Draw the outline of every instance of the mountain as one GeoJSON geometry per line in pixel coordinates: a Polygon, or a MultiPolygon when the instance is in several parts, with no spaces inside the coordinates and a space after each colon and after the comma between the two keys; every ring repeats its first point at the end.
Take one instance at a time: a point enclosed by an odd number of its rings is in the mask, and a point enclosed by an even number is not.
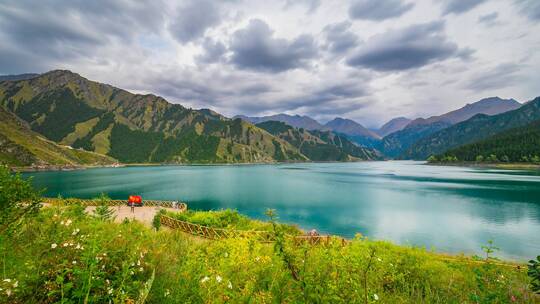
{"type": "Polygon", "coordinates": [[[522,105],[513,99],[502,99],[498,97],[486,98],[458,109],[439,116],[433,116],[427,119],[419,118],[412,121],[403,129],[385,136],[382,141],[382,147],[384,154],[390,157],[410,157],[402,154],[411,147],[411,146],[421,139],[469,118],[477,114],[495,115],[519,108],[522,105]]]}
{"type": "Polygon", "coordinates": [[[481,140],[513,128],[522,127],[536,120],[540,119],[540,96],[533,100],[525,104],[521,107],[515,110],[492,116],[481,114],[476,115],[467,120],[440,131],[434,133],[420,140],[416,143],[405,153],[405,158],[424,159],[431,155],[440,154],[450,149],[481,140]]]}
{"type": "Polygon", "coordinates": [[[450,156],[455,157],[461,161],[477,161],[480,155],[480,159],[491,159],[493,154],[499,161],[520,162],[529,162],[533,160],[538,160],[540,155],[540,119],[533,122],[522,127],[515,128],[502,132],[483,140],[471,144],[467,144],[450,150],[437,157],[439,159],[450,156]]]}
{"type": "Polygon", "coordinates": [[[380,139],[381,137],[373,131],[369,130],[360,124],[352,120],[338,117],[328,122],[324,126],[324,128],[340,133],[350,136],[362,136],[375,139],[380,139]]]}
{"type": "Polygon", "coordinates": [[[390,134],[401,130],[407,126],[411,121],[410,119],[403,117],[398,117],[393,119],[392,119],[386,123],[379,129],[375,131],[379,136],[383,137],[390,134]]]}
{"type": "Polygon", "coordinates": [[[454,124],[467,120],[477,114],[495,115],[520,108],[521,104],[513,99],[502,99],[498,97],[492,97],[486,98],[471,104],[468,104],[461,108],[439,116],[433,116],[427,119],[420,118],[415,120],[410,123],[411,125],[420,124],[430,124],[436,122],[445,122],[453,125],[454,124]]]}
{"type": "Polygon", "coordinates": [[[0,82],[3,81],[10,81],[25,80],[29,79],[34,78],[40,75],[41,74],[30,73],[26,73],[28,74],[9,75],[0,75],[0,82]]]}
{"type": "Polygon", "coordinates": [[[113,158],[95,153],[59,145],[32,131],[27,124],[19,119],[12,113],[0,107],[0,163],[10,166],[21,167],[34,166],[32,167],[47,166],[69,166],[67,167],[86,165],[107,165],[117,163],[113,158]]]}
{"type": "Polygon", "coordinates": [[[281,114],[277,114],[275,115],[259,117],[251,117],[240,115],[235,116],[234,118],[239,118],[246,121],[256,124],[263,122],[270,121],[278,121],[286,123],[288,125],[298,128],[303,128],[309,130],[316,130],[324,128],[319,122],[310,117],[306,116],[295,115],[281,114]]]}
{"type": "Polygon", "coordinates": [[[312,130],[308,131],[302,128],[296,128],[279,121],[267,121],[256,124],[256,126],[261,128],[278,137],[288,142],[300,150],[300,152],[311,160],[316,161],[349,161],[361,159],[368,160],[380,159],[380,156],[375,151],[358,146],[353,143],[346,137],[330,131],[312,130]]]}
{"type": "Polygon", "coordinates": [[[125,163],[161,162],[174,163],[269,162],[282,161],[302,161],[307,159],[298,149],[252,124],[239,119],[231,120],[209,110],[196,110],[188,109],[178,104],[171,104],[159,96],[134,94],[124,90],[89,80],[69,71],[56,70],[25,80],[0,82],[0,106],[9,110],[28,123],[32,130],[55,142],[111,156],[125,163]]]}

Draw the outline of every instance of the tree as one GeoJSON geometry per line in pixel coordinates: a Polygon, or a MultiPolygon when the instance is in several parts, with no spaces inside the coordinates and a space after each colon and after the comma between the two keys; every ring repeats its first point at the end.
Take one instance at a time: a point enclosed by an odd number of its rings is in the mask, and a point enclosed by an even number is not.
{"type": "Polygon", "coordinates": [[[32,214],[38,211],[41,206],[41,191],[36,191],[31,184],[31,179],[24,179],[18,174],[11,174],[8,168],[4,166],[0,166],[0,233],[4,232],[9,228],[19,223],[24,217],[32,214]]]}
{"type": "Polygon", "coordinates": [[[476,158],[476,162],[483,162],[484,161],[484,157],[481,155],[477,155],[476,158]]]}
{"type": "Polygon", "coordinates": [[[432,155],[426,160],[431,163],[433,162],[437,162],[438,160],[436,156],[434,155],[432,155]]]}
{"type": "Polygon", "coordinates": [[[499,162],[499,161],[496,155],[495,154],[491,154],[487,159],[488,162],[499,162]]]}
{"type": "Polygon", "coordinates": [[[94,216],[99,219],[103,221],[109,221],[113,219],[114,219],[114,209],[110,208],[110,204],[111,200],[108,196],[102,193],[100,197],[96,200],[98,200],[98,205],[94,211],[94,216]]]}

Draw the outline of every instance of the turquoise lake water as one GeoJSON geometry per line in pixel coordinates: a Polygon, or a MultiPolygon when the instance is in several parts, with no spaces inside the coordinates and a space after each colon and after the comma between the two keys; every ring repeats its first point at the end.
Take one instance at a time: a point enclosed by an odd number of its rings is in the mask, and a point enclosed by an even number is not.
{"type": "Polygon", "coordinates": [[[475,254],[481,254],[480,247],[491,239],[501,250],[495,255],[505,259],[527,260],[540,254],[540,174],[526,171],[493,170],[456,167],[429,166],[420,162],[404,161],[386,162],[329,163],[223,166],[171,166],[104,168],[62,172],[43,172],[24,174],[34,176],[34,185],[47,188],[46,196],[92,198],[103,192],[116,199],[126,199],[129,194],[140,194],[145,199],[180,200],[188,203],[189,208],[202,210],[232,208],[251,217],[265,219],[264,213],[267,208],[276,209],[281,221],[296,224],[305,229],[316,229],[320,232],[352,237],[357,233],[376,239],[389,240],[401,244],[427,247],[441,252],[475,254]]]}

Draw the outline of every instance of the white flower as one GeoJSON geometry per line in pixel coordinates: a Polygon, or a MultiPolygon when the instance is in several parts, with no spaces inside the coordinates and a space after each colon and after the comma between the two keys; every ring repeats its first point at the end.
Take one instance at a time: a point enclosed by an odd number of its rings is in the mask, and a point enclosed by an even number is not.
{"type": "Polygon", "coordinates": [[[228,257],[228,253],[226,251],[224,255],[226,257],[228,257]]]}
{"type": "Polygon", "coordinates": [[[140,266],[140,260],[137,261],[137,266],[140,266]]]}
{"type": "Polygon", "coordinates": [[[141,272],[144,270],[143,267],[140,267],[139,270],[141,272]]]}
{"type": "Polygon", "coordinates": [[[65,222],[65,226],[69,226],[72,222],[73,221],[69,219],[65,222]]]}
{"type": "Polygon", "coordinates": [[[66,243],[63,244],[63,247],[66,247],[70,245],[66,242],[66,243]]]}
{"type": "Polygon", "coordinates": [[[222,280],[222,277],[218,275],[216,276],[216,280],[219,284],[222,280]]]}
{"type": "Polygon", "coordinates": [[[64,221],[63,220],[59,223],[62,225],[64,225],[64,221]]]}
{"type": "Polygon", "coordinates": [[[106,283],[109,284],[110,284],[110,282],[107,278],[106,280],[106,283]]]}
{"type": "Polygon", "coordinates": [[[11,294],[11,290],[9,289],[6,290],[6,295],[9,297],[11,294]]]}
{"type": "Polygon", "coordinates": [[[232,289],[232,284],[229,280],[227,287],[230,289],[232,289]]]}
{"type": "Polygon", "coordinates": [[[210,278],[206,276],[202,278],[200,282],[203,283],[207,282],[209,279],[210,278]]]}
{"type": "Polygon", "coordinates": [[[7,283],[11,282],[11,279],[7,278],[9,279],[5,279],[2,281],[7,282],[9,282],[7,283]]]}
{"type": "Polygon", "coordinates": [[[170,294],[169,288],[168,290],[167,288],[164,294],[165,297],[168,297],[170,294]]]}
{"type": "Polygon", "coordinates": [[[80,229],[78,228],[74,230],[73,229],[72,235],[75,235],[79,233],[80,231],[80,229]]]}
{"type": "Polygon", "coordinates": [[[79,243],[77,243],[76,248],[77,249],[81,249],[81,247],[79,243]]]}
{"type": "Polygon", "coordinates": [[[377,258],[377,259],[380,263],[382,260],[381,258],[377,258]]]}
{"type": "Polygon", "coordinates": [[[51,246],[52,249],[54,249],[58,246],[57,245],[56,243],[52,243],[51,246]]]}
{"type": "Polygon", "coordinates": [[[374,300],[377,300],[375,301],[379,300],[379,298],[377,294],[374,294],[373,296],[374,300]]]}
{"type": "Polygon", "coordinates": [[[134,272],[132,271],[129,272],[131,273],[129,274],[134,275],[134,272]]]}
{"type": "Polygon", "coordinates": [[[13,288],[17,288],[18,286],[18,281],[15,281],[13,284],[13,288]]]}
{"type": "Polygon", "coordinates": [[[72,264],[74,264],[74,265],[78,263],[74,260],[73,262],[72,260],[72,264]]]}
{"type": "Polygon", "coordinates": [[[111,288],[108,289],[108,294],[112,294],[113,290],[112,286],[111,288]]]}
{"type": "Polygon", "coordinates": [[[260,259],[260,257],[258,256],[254,259],[257,261],[261,260],[260,259]]]}

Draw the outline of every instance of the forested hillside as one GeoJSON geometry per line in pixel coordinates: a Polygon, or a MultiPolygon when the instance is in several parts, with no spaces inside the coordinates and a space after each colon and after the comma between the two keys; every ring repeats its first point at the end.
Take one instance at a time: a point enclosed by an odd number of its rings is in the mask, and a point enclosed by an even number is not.
{"type": "Polygon", "coordinates": [[[433,134],[422,139],[412,146],[405,154],[406,157],[414,159],[425,159],[431,155],[439,154],[456,147],[486,139],[497,134],[513,128],[525,126],[540,118],[540,97],[538,97],[515,110],[492,116],[480,114],[475,116],[470,119],[447,128],[433,134]]]}
{"type": "Polygon", "coordinates": [[[267,121],[257,124],[257,126],[282,139],[288,142],[295,147],[299,149],[302,154],[314,161],[349,161],[357,159],[379,159],[380,157],[374,150],[360,147],[351,142],[348,138],[330,131],[324,131],[314,130],[308,131],[302,128],[295,128],[279,121],[267,121]]]}
{"type": "Polygon", "coordinates": [[[277,138],[249,123],[239,119],[231,120],[209,110],[196,110],[188,109],[178,104],[171,104],[159,96],[133,94],[121,89],[88,80],[72,72],[57,70],[30,79],[0,82],[0,105],[9,110],[28,123],[31,129],[58,143],[112,156],[123,162],[130,163],[157,162],[190,163],[302,161],[308,159],[289,143],[277,138]]]}
{"type": "Polygon", "coordinates": [[[62,146],[44,138],[28,128],[27,124],[8,111],[0,107],[0,163],[14,167],[64,166],[99,165],[109,165],[118,162],[114,159],[107,156],[85,151],[62,146]]]}
{"type": "Polygon", "coordinates": [[[489,162],[540,162],[540,119],[534,122],[525,126],[509,130],[483,140],[456,148],[437,156],[434,160],[449,160],[466,161],[489,162]]]}

